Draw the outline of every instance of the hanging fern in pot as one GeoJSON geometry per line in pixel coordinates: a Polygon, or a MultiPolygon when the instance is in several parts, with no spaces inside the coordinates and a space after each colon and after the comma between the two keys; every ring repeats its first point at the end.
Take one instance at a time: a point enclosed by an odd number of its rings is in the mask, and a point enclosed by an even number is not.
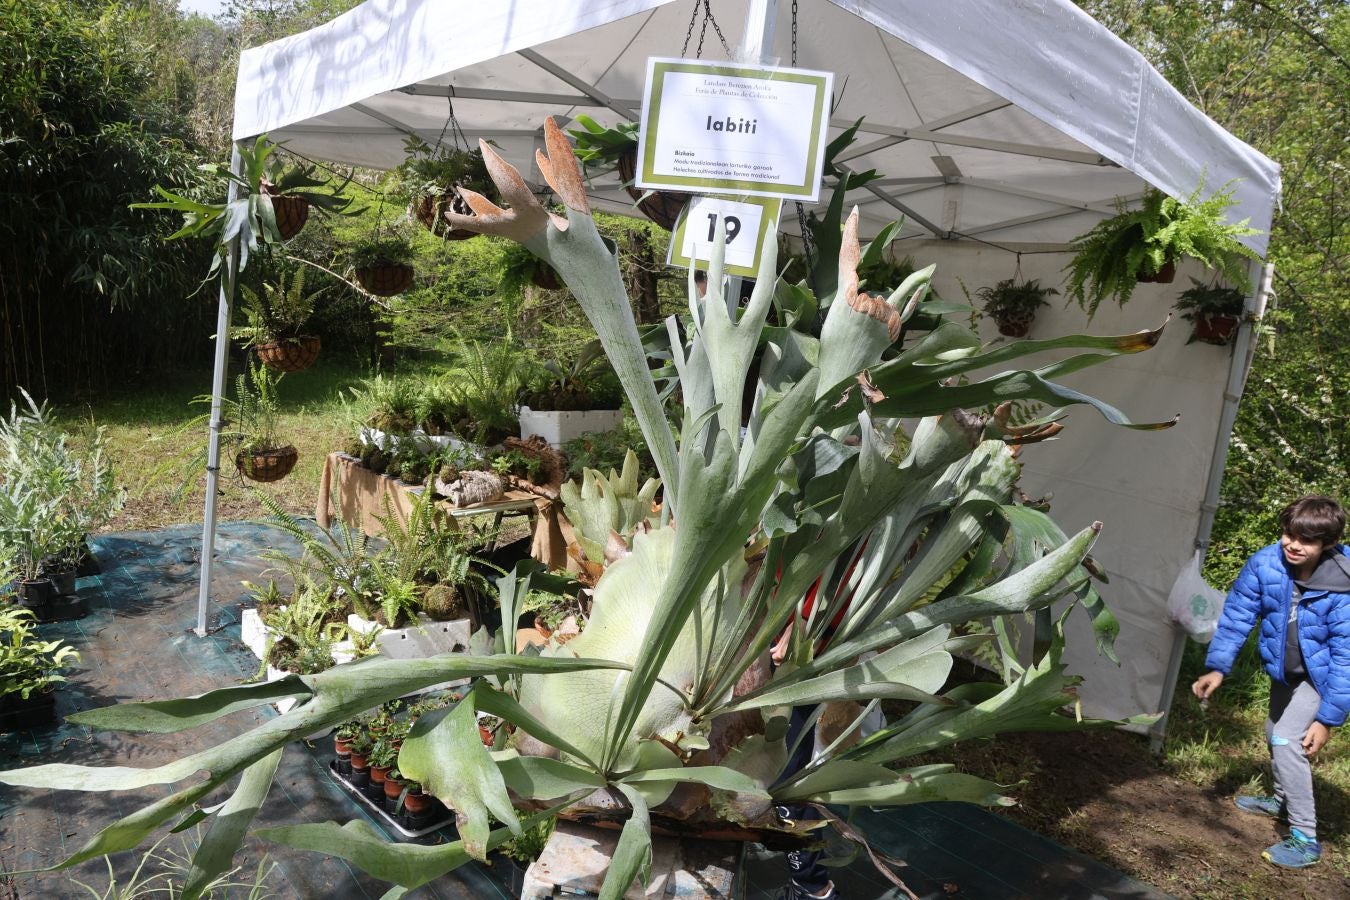
{"type": "Polygon", "coordinates": [[[1049,304],[1045,297],[1059,295],[1055,288],[1042,288],[1037,279],[1022,281],[1012,278],[977,290],[976,297],[982,302],[984,314],[994,319],[1001,335],[1020,338],[1027,335],[1039,308],[1049,304]]]}

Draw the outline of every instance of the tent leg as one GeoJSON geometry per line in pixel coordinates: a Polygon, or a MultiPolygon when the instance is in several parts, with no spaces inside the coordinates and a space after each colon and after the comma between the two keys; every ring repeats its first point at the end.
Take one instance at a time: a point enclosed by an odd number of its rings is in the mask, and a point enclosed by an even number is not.
{"type": "MultiPolygon", "coordinates": [[[[1264,313],[1273,278],[1273,265],[1253,262],[1251,269],[1252,282],[1258,287],[1247,301],[1246,312],[1235,340],[1210,470],[1195,539],[1195,547],[1207,551],[1218,505],[1227,454],[1239,405],[1255,352],[1254,328],[1251,319],[1260,319],[1264,313]]],[[[1181,666],[1186,636],[1178,630],[1169,659],[1160,706],[1163,716],[1150,729],[1150,747],[1156,752],[1161,750],[1167,721],[1181,666]]]]}
{"type": "MultiPolygon", "coordinates": [[[[236,235],[230,242],[219,294],[212,395],[209,422],[208,447],[197,619],[195,634],[201,637],[206,636],[215,539],[222,421],[222,404],[227,373],[229,334],[239,255],[239,239],[236,235]]],[[[242,162],[236,145],[232,154],[231,170],[240,174],[242,162]]],[[[238,194],[238,184],[231,183],[228,196],[232,202],[238,194]]]]}

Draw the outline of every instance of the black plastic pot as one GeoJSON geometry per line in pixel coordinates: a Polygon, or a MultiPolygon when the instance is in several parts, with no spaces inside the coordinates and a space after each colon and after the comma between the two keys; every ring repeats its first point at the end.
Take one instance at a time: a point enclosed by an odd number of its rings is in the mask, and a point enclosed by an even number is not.
{"type": "Polygon", "coordinates": [[[31,609],[41,617],[40,610],[48,606],[56,597],[55,587],[50,578],[43,577],[33,580],[18,580],[13,584],[20,604],[25,607],[31,609]]]}
{"type": "Polygon", "coordinates": [[[76,564],[76,577],[88,577],[98,575],[102,572],[101,565],[90,547],[86,536],[82,541],[77,551],[76,564]]]}
{"type": "Polygon", "coordinates": [[[55,596],[72,596],[76,594],[76,583],[77,573],[75,565],[67,564],[54,564],[51,568],[44,566],[42,574],[52,582],[55,596]]]}
{"type": "Polygon", "coordinates": [[[6,695],[0,703],[0,732],[7,732],[32,729],[52,725],[55,721],[55,691],[47,691],[33,694],[25,700],[17,694],[6,695]]]}

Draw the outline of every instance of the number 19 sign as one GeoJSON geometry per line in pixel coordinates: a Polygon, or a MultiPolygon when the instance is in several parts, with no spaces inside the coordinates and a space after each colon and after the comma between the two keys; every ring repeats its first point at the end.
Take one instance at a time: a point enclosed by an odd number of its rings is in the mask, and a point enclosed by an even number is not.
{"type": "Polygon", "coordinates": [[[710,261],[715,242],[718,218],[724,219],[726,224],[724,272],[729,275],[757,278],[759,262],[765,240],[775,233],[781,204],[781,199],[756,197],[734,198],[712,195],[692,196],[677,224],[670,243],[668,264],[688,268],[695,260],[710,261]]]}

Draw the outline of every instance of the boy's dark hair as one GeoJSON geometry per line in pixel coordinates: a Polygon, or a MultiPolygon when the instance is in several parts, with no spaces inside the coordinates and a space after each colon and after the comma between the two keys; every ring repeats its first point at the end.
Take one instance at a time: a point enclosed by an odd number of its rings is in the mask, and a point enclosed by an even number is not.
{"type": "Polygon", "coordinates": [[[1334,544],[1340,541],[1346,527],[1346,513],[1339,503],[1330,497],[1315,495],[1307,495],[1291,503],[1280,512],[1279,520],[1283,533],[1305,540],[1315,540],[1325,544],[1334,544]]]}

